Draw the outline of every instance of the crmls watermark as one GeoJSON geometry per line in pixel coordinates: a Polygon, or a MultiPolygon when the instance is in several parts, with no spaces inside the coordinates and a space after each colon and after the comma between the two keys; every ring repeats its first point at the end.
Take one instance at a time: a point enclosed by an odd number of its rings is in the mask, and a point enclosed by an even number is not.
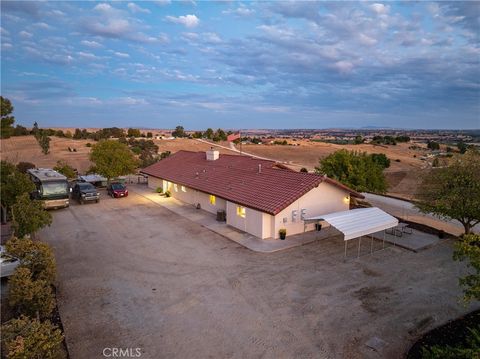
{"type": "Polygon", "coordinates": [[[122,348],[112,347],[108,347],[103,349],[102,353],[104,357],[111,358],[137,358],[142,356],[141,348],[122,348]]]}

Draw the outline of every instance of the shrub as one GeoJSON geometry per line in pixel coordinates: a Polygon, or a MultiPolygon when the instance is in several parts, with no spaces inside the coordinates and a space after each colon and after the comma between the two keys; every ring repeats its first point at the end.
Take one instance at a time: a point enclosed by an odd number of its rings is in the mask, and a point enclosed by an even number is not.
{"type": "Polygon", "coordinates": [[[44,280],[34,280],[31,272],[28,268],[22,267],[18,267],[12,276],[9,281],[9,303],[16,312],[32,317],[48,318],[51,314],[55,306],[55,301],[50,284],[44,280]]]}
{"type": "Polygon", "coordinates": [[[286,235],[287,231],[286,229],[282,228],[283,229],[279,229],[279,234],[282,235],[286,235]]]}
{"type": "Polygon", "coordinates": [[[27,173],[28,168],[29,169],[32,169],[36,167],[35,164],[28,162],[19,162],[16,166],[18,171],[22,173],[27,173]]]}
{"type": "Polygon", "coordinates": [[[46,280],[50,285],[54,283],[56,276],[56,264],[54,255],[49,245],[45,243],[31,240],[26,238],[13,238],[6,243],[6,252],[20,260],[20,266],[29,269],[34,279],[46,280]]]}
{"type": "Polygon", "coordinates": [[[300,169],[300,172],[308,173],[308,172],[307,168],[303,167],[300,169]]]}
{"type": "Polygon", "coordinates": [[[92,145],[89,141],[88,144],[87,142],[85,146],[88,147],[92,147],[92,145]]]}
{"type": "Polygon", "coordinates": [[[167,198],[171,196],[171,192],[167,190],[165,193],[165,197],[167,197],[167,198]]]}
{"type": "Polygon", "coordinates": [[[381,153],[375,153],[370,155],[372,159],[375,163],[379,165],[384,169],[390,167],[390,160],[385,154],[381,153]]]}
{"type": "Polygon", "coordinates": [[[59,329],[49,321],[40,322],[39,320],[29,318],[24,315],[19,318],[10,320],[2,326],[2,344],[6,354],[6,359],[19,359],[32,358],[53,359],[62,357],[62,347],[63,335],[59,329]]]}
{"type": "Polygon", "coordinates": [[[157,193],[163,193],[163,188],[161,187],[157,187],[156,190],[157,193]]]}
{"type": "Polygon", "coordinates": [[[57,161],[57,164],[53,169],[67,177],[69,179],[73,179],[77,177],[77,173],[75,169],[66,162],[64,161],[57,161]]]}

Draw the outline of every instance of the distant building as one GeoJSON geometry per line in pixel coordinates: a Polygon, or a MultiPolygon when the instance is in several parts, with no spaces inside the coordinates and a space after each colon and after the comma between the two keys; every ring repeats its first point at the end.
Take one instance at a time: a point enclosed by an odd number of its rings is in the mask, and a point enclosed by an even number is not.
{"type": "Polygon", "coordinates": [[[335,212],[349,210],[350,196],[364,198],[361,194],[325,176],[311,173],[295,172],[276,162],[237,155],[221,155],[214,149],[204,152],[180,151],[142,170],[141,173],[148,175],[148,186],[153,189],[160,187],[164,192],[169,191],[174,198],[215,214],[219,211],[225,211],[227,224],[261,238],[279,238],[279,229],[286,229],[289,235],[300,233],[314,228],[313,224],[309,225],[304,222],[304,218],[335,212]]]}

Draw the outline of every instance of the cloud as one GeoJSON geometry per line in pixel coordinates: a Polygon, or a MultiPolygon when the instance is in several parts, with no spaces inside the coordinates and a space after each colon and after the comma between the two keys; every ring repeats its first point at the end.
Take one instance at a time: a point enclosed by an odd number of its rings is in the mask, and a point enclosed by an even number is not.
{"type": "Polygon", "coordinates": [[[36,28],[47,30],[50,30],[54,28],[48,24],[44,22],[38,22],[32,25],[32,26],[36,28]]]}
{"type": "Polygon", "coordinates": [[[92,48],[99,48],[103,47],[103,45],[95,41],[83,40],[80,43],[85,46],[92,48]]]}
{"type": "Polygon", "coordinates": [[[7,36],[9,35],[9,31],[8,31],[2,27],[0,27],[0,34],[3,36],[7,36]]]}
{"type": "Polygon", "coordinates": [[[372,11],[379,15],[387,14],[389,11],[390,10],[390,6],[385,6],[384,4],[378,3],[374,3],[369,6],[372,11]]]}
{"type": "Polygon", "coordinates": [[[87,52],[79,51],[81,52],[77,52],[77,55],[81,58],[85,60],[97,60],[98,58],[95,54],[87,52]]]}
{"type": "Polygon", "coordinates": [[[231,9],[222,11],[223,14],[233,14],[241,17],[245,17],[252,16],[255,14],[255,10],[253,9],[247,8],[245,5],[241,4],[238,8],[235,9],[231,9]]]}
{"type": "Polygon", "coordinates": [[[128,3],[128,5],[127,6],[130,11],[132,11],[132,13],[143,13],[150,14],[151,12],[149,9],[143,8],[138,5],[134,3],[128,3]]]}
{"type": "Polygon", "coordinates": [[[128,58],[131,56],[127,53],[119,52],[114,52],[114,55],[121,58],[128,58]]]}
{"type": "Polygon", "coordinates": [[[177,17],[171,16],[166,16],[166,20],[170,22],[180,24],[185,26],[188,28],[192,28],[198,26],[199,22],[200,22],[199,18],[195,15],[187,15],[183,16],[179,16],[177,17]]]}
{"type": "Polygon", "coordinates": [[[33,34],[29,32],[25,31],[21,31],[20,33],[19,31],[19,36],[23,38],[28,38],[26,39],[33,37],[33,34]]]}

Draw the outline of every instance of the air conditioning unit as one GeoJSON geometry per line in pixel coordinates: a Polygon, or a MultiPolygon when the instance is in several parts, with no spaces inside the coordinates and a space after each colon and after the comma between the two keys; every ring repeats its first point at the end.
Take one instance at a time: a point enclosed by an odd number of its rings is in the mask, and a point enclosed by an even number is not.
{"type": "Polygon", "coordinates": [[[292,222],[296,222],[297,221],[298,211],[299,210],[292,210],[292,222]]]}
{"type": "Polygon", "coordinates": [[[306,216],[306,209],[301,209],[301,220],[305,220],[306,216]]]}

